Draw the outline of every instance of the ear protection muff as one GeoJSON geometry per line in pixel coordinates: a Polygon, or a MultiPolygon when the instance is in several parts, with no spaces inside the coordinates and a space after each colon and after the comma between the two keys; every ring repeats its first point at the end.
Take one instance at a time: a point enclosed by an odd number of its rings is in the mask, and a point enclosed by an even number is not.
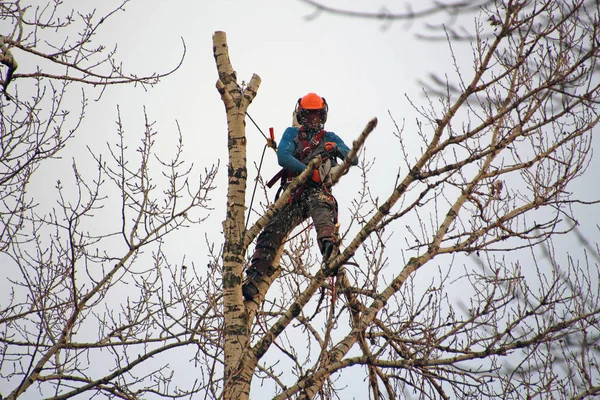
{"type": "Polygon", "coordinates": [[[324,104],[322,119],[322,123],[325,123],[327,119],[328,111],[328,103],[327,103],[325,98],[323,97],[322,97],[324,104]]]}

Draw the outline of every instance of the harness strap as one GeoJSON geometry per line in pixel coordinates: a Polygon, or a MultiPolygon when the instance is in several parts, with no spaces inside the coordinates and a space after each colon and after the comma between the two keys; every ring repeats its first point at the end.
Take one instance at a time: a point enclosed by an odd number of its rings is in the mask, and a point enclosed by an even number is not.
{"type": "MultiPolygon", "coordinates": [[[[299,127],[299,134],[297,138],[302,146],[299,153],[296,152],[297,148],[295,150],[293,156],[300,161],[304,162],[320,144],[323,137],[327,132],[323,129],[317,133],[309,140],[304,127],[299,127]]],[[[270,188],[279,180],[281,184],[275,196],[275,201],[277,200],[287,185],[297,174],[293,173],[282,168],[276,175],[267,182],[267,186],[270,188]]],[[[303,191],[306,184],[304,186],[299,188],[295,194],[290,198],[290,202],[299,199],[303,191]]]]}
{"type": "Polygon", "coordinates": [[[319,132],[312,137],[310,141],[308,139],[305,131],[303,127],[300,127],[299,139],[300,139],[302,146],[302,150],[300,154],[296,158],[303,160],[308,157],[313,150],[318,147],[322,138],[326,132],[324,129],[319,132]]]}

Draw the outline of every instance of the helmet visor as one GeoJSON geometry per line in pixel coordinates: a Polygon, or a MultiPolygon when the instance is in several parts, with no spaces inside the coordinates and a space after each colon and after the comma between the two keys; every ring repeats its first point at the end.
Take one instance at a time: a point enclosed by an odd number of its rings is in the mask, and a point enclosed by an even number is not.
{"type": "Polygon", "coordinates": [[[325,110],[321,109],[303,109],[302,112],[302,117],[307,119],[310,118],[318,118],[322,121],[324,118],[325,114],[325,110]]]}
{"type": "Polygon", "coordinates": [[[319,128],[323,124],[325,112],[321,109],[315,110],[308,110],[304,109],[306,110],[302,110],[299,122],[309,128],[319,128]]]}

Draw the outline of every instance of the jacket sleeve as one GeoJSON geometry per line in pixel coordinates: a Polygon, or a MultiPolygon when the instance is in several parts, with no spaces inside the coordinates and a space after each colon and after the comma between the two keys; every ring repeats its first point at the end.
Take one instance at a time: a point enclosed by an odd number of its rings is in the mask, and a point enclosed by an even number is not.
{"type": "Polygon", "coordinates": [[[280,166],[293,173],[301,173],[306,167],[303,163],[296,159],[293,155],[295,148],[295,144],[294,140],[297,136],[299,132],[299,129],[295,127],[288,127],[284,132],[282,138],[277,147],[277,152],[278,162],[280,166]]]}
{"type": "MultiPolygon", "coordinates": [[[[342,153],[344,158],[347,156],[350,151],[349,147],[345,144],[341,138],[334,133],[332,132],[327,132],[325,135],[325,141],[328,142],[335,142],[339,151],[342,153]]],[[[357,165],[358,163],[358,155],[356,155],[352,161],[351,159],[351,164],[353,165],[357,165]]]]}

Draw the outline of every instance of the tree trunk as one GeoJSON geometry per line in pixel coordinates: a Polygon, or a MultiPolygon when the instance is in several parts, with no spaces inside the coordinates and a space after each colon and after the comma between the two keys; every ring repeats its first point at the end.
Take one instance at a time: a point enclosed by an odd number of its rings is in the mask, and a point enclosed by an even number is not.
{"type": "Polygon", "coordinates": [[[225,365],[224,376],[225,381],[223,399],[248,399],[250,384],[256,360],[248,352],[250,335],[248,313],[244,307],[241,291],[242,274],[246,247],[244,243],[245,199],[247,175],[246,159],[245,117],[247,108],[255,96],[260,84],[260,78],[254,74],[247,87],[243,88],[238,86],[235,73],[230,62],[225,32],[216,32],[213,36],[213,49],[219,75],[216,85],[226,108],[228,129],[228,146],[229,154],[228,177],[227,210],[223,228],[225,237],[223,255],[223,303],[225,319],[224,336],[225,365]]]}

